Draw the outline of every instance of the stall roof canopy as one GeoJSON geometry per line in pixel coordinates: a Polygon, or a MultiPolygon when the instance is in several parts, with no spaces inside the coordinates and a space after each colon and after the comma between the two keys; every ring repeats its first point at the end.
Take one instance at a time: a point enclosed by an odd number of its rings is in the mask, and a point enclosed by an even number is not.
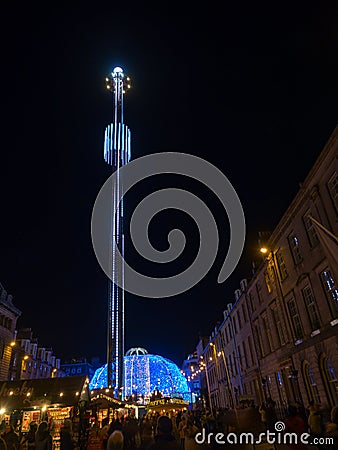
{"type": "Polygon", "coordinates": [[[80,400],[89,400],[89,390],[86,376],[75,376],[73,377],[51,378],[30,380],[10,381],[6,381],[0,382],[0,408],[5,408],[7,411],[16,409],[31,408],[35,406],[52,405],[73,406],[77,405],[80,400]]]}

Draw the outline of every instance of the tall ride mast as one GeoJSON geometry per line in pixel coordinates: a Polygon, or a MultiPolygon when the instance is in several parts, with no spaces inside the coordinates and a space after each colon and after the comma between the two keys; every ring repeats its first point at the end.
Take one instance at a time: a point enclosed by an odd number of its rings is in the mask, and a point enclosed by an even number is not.
{"type": "Polygon", "coordinates": [[[107,349],[107,386],[114,389],[114,395],[119,398],[123,398],[124,374],[124,262],[123,205],[123,189],[118,170],[130,161],[130,130],[123,122],[123,99],[125,91],[130,88],[130,78],[125,76],[123,70],[116,66],[110,76],[106,78],[106,87],[112,92],[113,104],[113,122],[105,128],[104,158],[107,163],[113,167],[113,171],[117,171],[112,192],[111,233],[111,239],[115,241],[122,256],[122,262],[118,263],[113,245],[111,243],[111,281],[109,280],[107,349]]]}

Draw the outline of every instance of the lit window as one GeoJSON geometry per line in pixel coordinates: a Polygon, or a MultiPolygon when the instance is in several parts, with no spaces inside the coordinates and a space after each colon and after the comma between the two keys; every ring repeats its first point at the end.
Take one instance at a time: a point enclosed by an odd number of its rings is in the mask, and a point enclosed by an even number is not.
{"type": "Polygon", "coordinates": [[[276,253],[276,258],[278,266],[280,277],[282,282],[288,275],[286,266],[281,250],[278,250],[276,253]]]}
{"type": "Polygon", "coordinates": [[[267,288],[268,292],[271,293],[272,291],[272,281],[270,277],[270,275],[268,271],[265,271],[264,275],[265,281],[267,288]]]}
{"type": "Polygon", "coordinates": [[[323,285],[325,293],[329,301],[331,310],[334,316],[338,316],[338,290],[334,279],[329,269],[325,269],[321,274],[321,278],[323,285]]]}
{"type": "Polygon", "coordinates": [[[293,234],[289,236],[289,242],[290,248],[293,258],[295,264],[299,264],[302,260],[302,257],[300,252],[299,243],[298,239],[296,235],[293,234]]]}

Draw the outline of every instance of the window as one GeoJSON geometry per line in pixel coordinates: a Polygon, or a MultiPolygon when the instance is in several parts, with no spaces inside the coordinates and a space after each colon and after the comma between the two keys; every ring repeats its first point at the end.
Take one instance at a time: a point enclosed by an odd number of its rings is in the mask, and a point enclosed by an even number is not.
{"type": "Polygon", "coordinates": [[[299,264],[302,260],[302,257],[300,252],[299,243],[298,239],[296,235],[293,234],[289,236],[289,242],[290,248],[293,258],[295,264],[299,264]]]}
{"type": "Polygon", "coordinates": [[[242,356],[240,345],[238,345],[237,350],[238,358],[239,368],[242,370],[243,369],[242,356]]]}
{"type": "Polygon", "coordinates": [[[306,307],[309,317],[311,325],[312,330],[316,330],[320,327],[320,323],[318,311],[316,303],[311,289],[310,286],[306,286],[306,287],[302,289],[302,292],[306,307]]]}
{"type": "Polygon", "coordinates": [[[320,274],[323,285],[325,293],[329,301],[331,310],[334,316],[338,316],[338,291],[337,287],[330,270],[326,269],[320,274]]]}
{"type": "Polygon", "coordinates": [[[320,404],[321,402],[318,389],[317,384],[315,380],[314,374],[312,369],[307,362],[304,362],[303,367],[303,372],[305,383],[306,388],[309,399],[309,400],[313,400],[316,403],[320,404]]]}
{"type": "Polygon", "coordinates": [[[273,344],[271,332],[269,324],[268,317],[266,316],[262,318],[262,319],[264,330],[266,337],[266,341],[265,339],[267,349],[267,353],[271,352],[273,349],[273,344]]]}
{"type": "Polygon", "coordinates": [[[230,368],[230,373],[232,377],[234,373],[233,368],[232,355],[230,354],[228,359],[229,361],[228,367],[230,368]]]}
{"type": "Polygon", "coordinates": [[[235,353],[234,351],[232,355],[233,363],[233,370],[234,376],[237,376],[237,369],[236,358],[235,353]]]}
{"type": "Polygon", "coordinates": [[[303,337],[303,333],[300,319],[296,305],[295,299],[291,299],[288,303],[288,307],[292,324],[293,325],[293,329],[296,339],[302,339],[303,337]]]}
{"type": "Polygon", "coordinates": [[[279,340],[279,342],[281,346],[285,344],[286,342],[285,330],[283,325],[279,311],[277,307],[276,306],[273,310],[274,321],[275,323],[275,328],[276,328],[279,340]]]}
{"type": "Polygon", "coordinates": [[[263,356],[264,356],[264,349],[262,341],[262,336],[261,331],[258,324],[255,324],[254,327],[254,335],[255,345],[258,350],[260,355],[263,356]]]}
{"type": "Polygon", "coordinates": [[[237,332],[237,328],[236,319],[235,315],[232,320],[233,330],[235,335],[237,332]]]}
{"type": "Polygon", "coordinates": [[[247,350],[246,345],[244,340],[242,344],[243,346],[243,350],[244,358],[245,368],[247,368],[249,366],[248,361],[248,359],[247,350]]]}
{"type": "Polygon", "coordinates": [[[338,212],[338,180],[337,173],[335,172],[328,182],[328,188],[331,199],[334,205],[337,212],[338,212]]]}
{"type": "Polygon", "coordinates": [[[237,319],[239,330],[242,328],[242,323],[239,309],[237,312],[237,319]]]}
{"type": "Polygon", "coordinates": [[[78,368],[77,369],[77,373],[80,374],[82,373],[82,368],[80,367],[78,368]]]}
{"type": "Polygon", "coordinates": [[[257,282],[256,285],[256,290],[259,304],[260,303],[262,303],[263,299],[262,301],[262,297],[261,290],[262,290],[260,282],[257,282]]]}
{"type": "Polygon", "coordinates": [[[311,213],[309,212],[303,216],[303,220],[304,224],[307,234],[309,241],[311,247],[315,247],[319,242],[319,240],[313,221],[307,216],[311,213]]]}
{"type": "Polygon", "coordinates": [[[226,325],[224,328],[224,333],[226,345],[229,341],[228,334],[228,330],[226,325]]]}
{"type": "Polygon", "coordinates": [[[268,271],[265,271],[264,275],[265,281],[267,287],[268,293],[271,293],[272,291],[272,281],[270,277],[270,275],[268,271]]]}
{"type": "Polygon", "coordinates": [[[251,360],[252,365],[256,364],[255,363],[255,361],[253,347],[252,337],[250,336],[248,336],[248,344],[251,360]]]}
{"type": "Polygon", "coordinates": [[[282,281],[286,279],[288,275],[286,266],[281,250],[278,250],[276,253],[276,258],[280,276],[281,280],[282,281]]]}
{"type": "Polygon", "coordinates": [[[226,338],[225,332],[225,328],[223,328],[220,333],[221,339],[221,348],[224,348],[227,343],[226,338]]]}
{"type": "Polygon", "coordinates": [[[247,312],[246,308],[244,304],[242,304],[242,313],[245,324],[246,323],[248,322],[247,312]]]}
{"type": "Polygon", "coordinates": [[[254,312],[256,308],[255,307],[255,300],[252,293],[249,293],[249,303],[250,313],[254,312]]]}

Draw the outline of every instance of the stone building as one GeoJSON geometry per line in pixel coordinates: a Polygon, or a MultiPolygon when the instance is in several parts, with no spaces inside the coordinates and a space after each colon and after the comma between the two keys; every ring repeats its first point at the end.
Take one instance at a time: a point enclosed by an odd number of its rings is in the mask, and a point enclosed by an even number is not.
{"type": "Polygon", "coordinates": [[[60,377],[64,376],[60,363],[61,363],[60,359],[55,356],[52,349],[40,346],[38,342],[30,328],[18,329],[15,344],[12,348],[12,356],[8,373],[8,381],[35,379],[60,377]]]}
{"type": "Polygon", "coordinates": [[[223,322],[213,332],[208,343],[199,356],[206,364],[205,377],[209,379],[209,395],[214,408],[253,401],[257,404],[271,396],[282,414],[288,404],[299,400],[307,406],[312,400],[327,410],[338,403],[338,181],[337,173],[338,131],[337,127],[290,205],[275,229],[269,236],[260,234],[262,261],[250,280],[242,280],[233,302],[229,302],[223,314],[223,322]]]}
{"type": "Polygon", "coordinates": [[[0,283],[0,381],[4,381],[8,379],[8,374],[12,353],[12,347],[15,337],[16,323],[22,312],[14,306],[12,302],[12,295],[9,295],[0,283]]]}

